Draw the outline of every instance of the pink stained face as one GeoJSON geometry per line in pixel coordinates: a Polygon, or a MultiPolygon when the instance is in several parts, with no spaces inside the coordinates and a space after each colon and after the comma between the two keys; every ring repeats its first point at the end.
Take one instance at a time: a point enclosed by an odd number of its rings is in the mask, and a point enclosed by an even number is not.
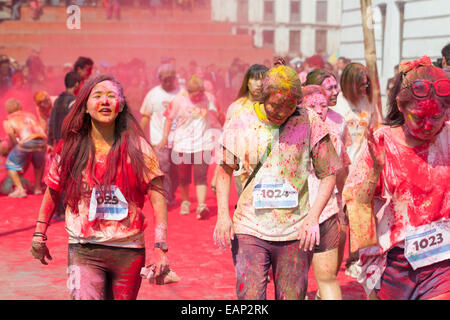
{"type": "Polygon", "coordinates": [[[369,81],[367,76],[365,74],[363,80],[361,83],[357,84],[358,88],[359,95],[362,97],[366,96],[367,94],[367,89],[369,86],[369,81]]]}
{"type": "Polygon", "coordinates": [[[286,120],[295,110],[299,101],[295,98],[282,92],[276,92],[271,94],[266,100],[264,104],[265,111],[268,118],[271,122],[277,125],[283,124],[286,120]]]}
{"type": "Polygon", "coordinates": [[[201,101],[205,98],[205,94],[204,91],[191,91],[193,92],[188,92],[190,99],[193,103],[197,103],[201,101]]]}
{"type": "Polygon", "coordinates": [[[412,103],[405,108],[401,108],[401,112],[403,113],[405,121],[405,125],[411,135],[420,140],[426,141],[432,139],[441,129],[447,117],[447,111],[444,107],[443,104],[436,99],[431,98],[416,100],[415,98],[412,103]]]}
{"type": "Polygon", "coordinates": [[[326,96],[320,93],[315,93],[304,97],[303,100],[302,105],[305,107],[314,111],[319,115],[323,122],[325,120],[328,112],[328,100],[326,96]]]}
{"type": "Polygon", "coordinates": [[[89,78],[92,73],[93,67],[92,65],[84,65],[86,66],[82,69],[78,69],[81,71],[79,73],[82,78],[83,79],[85,80],[89,78]]]}
{"type": "Polygon", "coordinates": [[[91,117],[92,121],[104,124],[110,124],[114,122],[118,115],[122,110],[120,103],[120,92],[116,85],[110,81],[103,81],[94,86],[88,98],[86,111],[91,117]]]}
{"type": "Polygon", "coordinates": [[[255,78],[249,78],[248,83],[248,87],[251,98],[258,101],[260,100],[262,96],[262,92],[263,84],[262,77],[261,79],[255,78]]]}
{"type": "Polygon", "coordinates": [[[333,77],[328,77],[323,81],[321,86],[324,88],[327,94],[328,102],[329,106],[335,106],[337,102],[337,98],[340,92],[339,86],[335,78],[333,77]]]}

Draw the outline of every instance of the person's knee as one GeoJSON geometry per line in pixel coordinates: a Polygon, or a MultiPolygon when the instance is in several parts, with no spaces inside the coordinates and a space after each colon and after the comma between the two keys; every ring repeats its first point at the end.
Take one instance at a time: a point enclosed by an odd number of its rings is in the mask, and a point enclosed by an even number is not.
{"type": "Polygon", "coordinates": [[[318,282],[326,284],[332,284],[337,282],[337,277],[335,272],[328,271],[326,272],[321,272],[317,273],[315,277],[318,282]]]}

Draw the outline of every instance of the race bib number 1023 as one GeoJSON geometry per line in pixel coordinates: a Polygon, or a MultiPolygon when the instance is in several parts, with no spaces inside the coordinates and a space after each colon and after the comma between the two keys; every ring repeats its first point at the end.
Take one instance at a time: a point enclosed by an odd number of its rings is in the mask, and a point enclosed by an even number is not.
{"type": "Polygon", "coordinates": [[[413,268],[414,270],[421,267],[433,264],[434,263],[445,260],[450,258],[450,220],[442,220],[407,231],[405,239],[405,256],[413,268]]]}

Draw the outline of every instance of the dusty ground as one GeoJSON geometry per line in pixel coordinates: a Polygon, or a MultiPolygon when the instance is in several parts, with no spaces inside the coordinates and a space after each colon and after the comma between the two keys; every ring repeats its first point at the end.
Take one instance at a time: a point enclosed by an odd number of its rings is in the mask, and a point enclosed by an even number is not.
{"type": "MultiPolygon", "coordinates": [[[[42,195],[30,195],[24,199],[13,199],[0,195],[0,300],[64,300],[69,298],[66,286],[67,276],[67,236],[63,222],[56,222],[51,225],[48,232],[48,245],[53,259],[46,267],[30,255],[30,245],[35,223],[42,199],[42,195]]],[[[210,216],[200,221],[195,218],[195,190],[191,189],[192,214],[180,217],[177,207],[169,211],[169,222],[168,241],[170,248],[168,255],[171,267],[182,278],[179,283],[162,286],[152,285],[143,281],[138,297],[141,300],[151,299],[176,300],[236,300],[234,270],[230,251],[217,248],[213,243],[212,237],[215,223],[217,209],[214,195],[209,191],[207,201],[211,210],[210,216]]],[[[362,287],[353,279],[344,274],[342,267],[338,279],[342,289],[344,300],[365,300],[366,296],[362,287]]],[[[145,203],[144,212],[150,218],[147,239],[148,247],[152,247],[153,231],[151,204],[145,203]]],[[[309,275],[308,297],[313,300],[317,287],[311,268],[309,275]]],[[[268,299],[273,299],[273,282],[269,282],[268,299]]],[[[234,207],[235,198],[229,202],[234,207]]]]}

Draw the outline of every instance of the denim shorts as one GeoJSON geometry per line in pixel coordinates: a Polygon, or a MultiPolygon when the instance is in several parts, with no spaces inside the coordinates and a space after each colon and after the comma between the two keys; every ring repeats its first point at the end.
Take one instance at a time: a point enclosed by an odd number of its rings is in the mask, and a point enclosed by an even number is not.
{"type": "Polygon", "coordinates": [[[22,171],[26,165],[30,158],[33,165],[35,169],[40,169],[45,163],[45,157],[46,153],[45,149],[45,141],[42,139],[33,139],[21,145],[20,147],[17,145],[12,149],[7,158],[5,163],[6,169],[16,171],[22,171]],[[33,151],[40,148],[44,148],[44,151],[33,151]]]}

